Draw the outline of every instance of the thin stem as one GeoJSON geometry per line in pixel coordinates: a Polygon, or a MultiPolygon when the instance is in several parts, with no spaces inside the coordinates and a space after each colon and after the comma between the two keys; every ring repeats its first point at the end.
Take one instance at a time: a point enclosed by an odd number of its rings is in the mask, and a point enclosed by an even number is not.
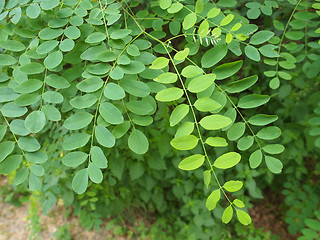
{"type": "MultiPolygon", "coordinates": [[[[29,167],[30,169],[30,163],[27,159],[23,150],[19,147],[19,148],[22,153],[22,154],[26,161],[28,169],[29,167]]],[[[7,119],[2,113],[0,110],[2,116],[6,123],[8,128],[9,128],[9,131],[10,129],[10,125],[7,119]]],[[[18,142],[16,135],[11,131],[10,131],[11,133],[14,139],[15,143],[19,143],[18,142]]]]}
{"type": "MultiPolygon", "coordinates": [[[[89,157],[89,161],[90,163],[91,156],[91,152],[93,145],[94,134],[96,123],[97,118],[100,104],[101,104],[101,102],[105,87],[109,80],[110,76],[111,75],[109,73],[106,80],[107,81],[105,81],[100,94],[95,112],[93,123],[93,130],[91,134],[91,139],[89,157]]],[[[137,36],[130,41],[120,53],[114,63],[111,69],[110,68],[110,73],[113,72],[112,71],[115,67],[119,59],[124,52],[128,47],[129,46],[139,37],[143,34],[143,32],[139,32],[141,33],[137,35],[137,36]]],[[[130,117],[129,120],[131,120],[130,117]]]]}
{"type": "Polygon", "coordinates": [[[99,1],[100,10],[102,14],[103,22],[105,27],[106,35],[109,41],[109,36],[107,28],[107,25],[105,17],[104,10],[101,3],[101,0],[97,0],[99,1]]]}
{"type": "MultiPolygon", "coordinates": [[[[280,56],[280,53],[283,41],[287,30],[292,18],[293,18],[293,16],[297,8],[301,2],[303,0],[299,0],[295,6],[295,7],[292,12],[287,22],[283,33],[281,37],[278,49],[278,51],[277,51],[280,56]]],[[[281,57],[277,57],[276,62],[276,72],[278,72],[279,64],[278,64],[279,62],[279,58],[281,57]]]]}
{"type": "MultiPolygon", "coordinates": [[[[218,185],[220,189],[223,193],[230,204],[232,204],[231,200],[228,197],[222,187],[220,183],[214,170],[206,150],[204,141],[203,140],[202,136],[194,109],[194,108],[189,96],[184,84],[181,76],[166,46],[163,42],[159,41],[157,42],[160,42],[165,49],[175,70],[175,71],[177,74],[180,82],[183,88],[184,93],[186,97],[192,113],[196,127],[198,133],[199,139],[201,143],[204,154],[207,161],[213,174],[218,185]]],[[[145,34],[149,35],[148,33],[145,34]]]]}

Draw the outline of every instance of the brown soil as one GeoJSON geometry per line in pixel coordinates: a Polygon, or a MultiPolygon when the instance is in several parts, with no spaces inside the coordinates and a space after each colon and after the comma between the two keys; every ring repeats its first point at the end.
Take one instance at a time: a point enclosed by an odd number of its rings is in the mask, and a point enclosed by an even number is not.
{"type": "Polygon", "coordinates": [[[262,228],[266,232],[270,231],[272,233],[279,236],[280,239],[291,240],[296,240],[297,236],[289,234],[287,228],[288,230],[288,225],[282,220],[283,210],[281,210],[281,206],[284,202],[283,195],[276,193],[269,189],[264,191],[264,199],[260,202],[254,203],[254,207],[249,210],[250,215],[254,224],[256,228],[262,228]]]}

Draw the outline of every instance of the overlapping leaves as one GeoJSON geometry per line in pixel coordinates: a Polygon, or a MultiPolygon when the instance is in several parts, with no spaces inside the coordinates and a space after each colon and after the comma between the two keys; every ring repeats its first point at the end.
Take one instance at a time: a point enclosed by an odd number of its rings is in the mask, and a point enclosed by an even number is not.
{"type": "Polygon", "coordinates": [[[0,173],[7,174],[16,170],[15,184],[20,184],[28,180],[30,190],[39,190],[41,186],[41,176],[45,174],[41,165],[48,160],[37,139],[42,134],[46,134],[48,122],[53,122],[68,131],[61,142],[65,152],[61,163],[75,171],[71,186],[78,195],[84,193],[91,182],[98,183],[103,181],[108,162],[108,151],[124,141],[133,156],[147,153],[149,146],[148,136],[144,134],[143,128],[150,126],[154,120],[152,116],[157,110],[157,101],[174,107],[168,120],[170,126],[176,128],[176,135],[170,142],[173,148],[183,151],[190,151],[177,167],[184,170],[202,169],[205,161],[210,167],[203,172],[205,186],[214,188],[207,199],[206,205],[209,210],[213,210],[221,197],[225,196],[230,205],[225,210],[222,217],[224,223],[230,222],[234,211],[240,222],[246,225],[252,221],[243,209],[246,205],[238,199],[231,200],[224,192],[238,192],[244,184],[240,181],[232,179],[221,185],[216,176],[215,169],[229,169],[240,163],[241,155],[234,150],[224,152],[211,161],[206,149],[225,147],[236,141],[239,151],[250,151],[249,163],[252,168],[258,167],[263,159],[271,172],[281,173],[282,163],[272,155],[281,153],[284,149],[280,144],[261,144],[276,139],[281,133],[279,128],[269,125],[277,120],[277,116],[262,114],[252,115],[247,122],[240,112],[261,107],[270,100],[270,96],[248,90],[258,81],[258,76],[251,76],[233,81],[228,80],[242,68],[243,60],[224,61],[228,53],[238,56],[245,54],[248,58],[258,62],[261,58],[260,54],[269,57],[279,57],[272,44],[266,44],[274,35],[269,31],[257,31],[257,26],[247,24],[234,14],[224,12],[210,2],[199,0],[192,6],[178,1],[162,0],[153,3],[152,12],[136,13],[147,20],[138,20],[125,2],[112,1],[77,1],[71,0],[62,2],[54,0],[37,2],[22,1],[19,5],[14,1],[0,2],[0,21],[9,16],[10,23],[0,31],[0,64],[2,71],[0,77],[0,105],[5,124],[0,126],[0,173]],[[179,37],[186,39],[185,47],[180,50],[172,48],[171,42],[179,37]],[[201,49],[206,47],[206,51],[201,58],[199,66],[189,59],[201,49]],[[172,38],[161,29],[167,26],[172,38]],[[236,103],[230,99],[231,94],[237,98],[236,103]],[[252,126],[259,131],[253,133],[252,126]],[[160,18],[167,18],[171,21],[164,21],[160,18]]]}

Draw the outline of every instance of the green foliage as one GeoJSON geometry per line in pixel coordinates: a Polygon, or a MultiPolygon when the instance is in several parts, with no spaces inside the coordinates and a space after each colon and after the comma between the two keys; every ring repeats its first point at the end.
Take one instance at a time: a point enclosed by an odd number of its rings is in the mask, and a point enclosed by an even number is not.
{"type": "Polygon", "coordinates": [[[303,236],[302,236],[298,238],[299,240],[308,239],[318,239],[320,236],[320,212],[316,210],[315,215],[318,218],[316,219],[305,219],[305,222],[306,228],[302,229],[301,233],[302,231],[303,236]]]}
{"type": "MultiPolygon", "coordinates": [[[[185,208],[193,206],[193,197],[197,204],[196,210],[186,210],[185,217],[192,214],[204,219],[214,216],[228,224],[235,216],[243,226],[252,223],[243,199],[246,190],[252,198],[261,198],[262,194],[254,178],[262,175],[261,186],[270,185],[275,175],[281,173],[284,165],[294,158],[295,163],[289,163],[286,174],[302,175],[307,172],[301,159],[307,155],[292,143],[308,137],[298,129],[310,125],[311,140],[316,136],[314,144],[308,142],[308,150],[316,151],[313,146],[319,147],[318,116],[309,117],[309,107],[318,115],[319,51],[319,23],[315,20],[319,13],[319,4],[304,0],[251,2],[241,1],[179,1],[173,0],[133,1],[99,0],[25,1],[0,1],[0,106],[3,119],[0,126],[0,173],[15,175],[14,184],[28,186],[31,191],[41,191],[45,196],[42,203],[46,212],[50,210],[61,196],[67,206],[73,204],[81,221],[88,229],[99,228],[102,216],[117,215],[136,201],[148,208],[162,212],[169,208],[175,208],[175,199],[185,208]],[[251,21],[263,17],[266,24],[251,21]],[[296,125],[287,124],[289,118],[295,121],[296,125]],[[206,201],[197,201],[205,195],[209,196],[206,201]],[[278,142],[283,130],[283,139],[278,142]],[[211,212],[204,212],[205,206],[211,212]],[[294,88],[299,89],[291,95],[294,88]],[[100,200],[101,196],[108,200],[100,200]]],[[[201,222],[195,228],[210,227],[201,222]]]]}
{"type": "MultiPolygon", "coordinates": [[[[317,211],[319,207],[319,190],[318,186],[311,187],[308,185],[299,186],[297,182],[288,182],[283,185],[287,188],[282,192],[286,197],[285,201],[289,208],[286,213],[285,221],[289,224],[288,229],[291,234],[294,234],[302,232],[303,234],[306,233],[307,238],[309,230],[304,230],[304,224],[308,224],[306,223],[311,221],[307,219],[314,219],[316,215],[317,211]],[[289,204],[293,202],[295,204],[289,204]]],[[[312,234],[308,237],[311,239],[312,234]]],[[[300,239],[305,239],[304,237],[300,239]]]]}

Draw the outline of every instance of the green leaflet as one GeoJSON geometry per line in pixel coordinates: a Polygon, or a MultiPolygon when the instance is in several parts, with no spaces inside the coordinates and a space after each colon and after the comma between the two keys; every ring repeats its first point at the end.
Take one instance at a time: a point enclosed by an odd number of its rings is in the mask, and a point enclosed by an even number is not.
{"type": "Polygon", "coordinates": [[[60,28],[55,29],[49,28],[46,28],[42,29],[39,33],[39,35],[40,39],[47,40],[51,40],[56,38],[63,34],[63,30],[60,28]]]}
{"type": "Polygon", "coordinates": [[[40,145],[38,141],[35,138],[27,136],[28,137],[20,137],[17,143],[18,143],[19,148],[25,151],[30,152],[35,152],[39,150],[41,146],[40,145]]]}
{"type": "Polygon", "coordinates": [[[162,9],[166,9],[170,7],[172,3],[172,0],[160,0],[160,6],[162,9]]]}
{"type": "Polygon", "coordinates": [[[95,183],[101,183],[103,179],[103,175],[100,169],[93,163],[89,163],[88,170],[88,175],[91,181],[95,183]]]}
{"type": "Polygon", "coordinates": [[[195,148],[198,143],[198,139],[199,140],[196,136],[192,135],[185,135],[187,136],[183,136],[176,138],[174,138],[170,143],[175,149],[180,150],[190,150],[194,148],[195,148]]]}
{"type": "Polygon", "coordinates": [[[103,146],[108,148],[112,148],[115,144],[115,139],[111,132],[106,128],[102,126],[96,126],[95,129],[95,136],[99,144],[103,146]]]}
{"type": "Polygon", "coordinates": [[[23,43],[20,42],[15,40],[8,40],[4,41],[0,41],[0,47],[6,50],[12,51],[14,52],[18,52],[22,51],[26,48],[23,43]]]}
{"type": "Polygon", "coordinates": [[[203,91],[210,87],[214,82],[216,76],[214,75],[216,74],[205,74],[207,75],[200,76],[196,78],[193,79],[189,84],[187,90],[193,93],[198,93],[203,91]]]}
{"type": "Polygon", "coordinates": [[[154,81],[166,84],[172,83],[176,82],[178,78],[177,74],[169,72],[165,73],[163,73],[156,78],[155,77],[154,81]]]}
{"type": "Polygon", "coordinates": [[[137,100],[135,101],[131,101],[126,104],[127,109],[132,112],[138,115],[147,115],[153,110],[153,106],[149,103],[145,101],[141,100],[137,100]]]}
{"type": "Polygon", "coordinates": [[[45,163],[48,159],[48,157],[46,153],[39,151],[36,152],[28,153],[25,154],[27,160],[33,163],[40,164],[45,163]]]}
{"type": "Polygon", "coordinates": [[[233,141],[237,140],[244,134],[246,126],[245,123],[241,122],[238,122],[234,124],[228,129],[227,134],[227,136],[229,140],[233,141]]]}
{"type": "Polygon", "coordinates": [[[30,132],[31,131],[27,130],[24,123],[26,121],[19,119],[15,119],[10,123],[9,128],[11,132],[17,135],[24,136],[28,135],[30,132]]]}
{"type": "Polygon", "coordinates": [[[63,101],[63,96],[59,93],[55,91],[49,91],[45,92],[42,96],[44,101],[49,102],[47,103],[52,103],[56,104],[64,102],[63,101]]]}
{"type": "Polygon", "coordinates": [[[236,209],[236,212],[239,222],[244,225],[249,225],[251,223],[251,219],[249,215],[244,211],[242,210],[236,209]]]}
{"type": "Polygon", "coordinates": [[[230,14],[228,15],[221,20],[220,25],[220,26],[224,26],[229,24],[234,18],[234,15],[232,14],[230,14]]]}
{"type": "Polygon", "coordinates": [[[204,54],[202,58],[201,59],[201,63],[202,67],[207,68],[209,68],[213,66],[223,59],[226,55],[228,51],[228,49],[226,45],[225,44],[221,44],[212,48],[204,54]]]}
{"type": "Polygon", "coordinates": [[[81,194],[85,192],[87,188],[88,184],[88,169],[85,168],[77,172],[73,178],[72,183],[72,188],[77,194],[81,194]]]}
{"type": "Polygon", "coordinates": [[[193,132],[194,128],[194,123],[192,122],[185,122],[181,124],[178,128],[175,135],[175,138],[180,138],[178,137],[189,135],[193,132]]]}
{"type": "Polygon", "coordinates": [[[39,177],[43,176],[44,172],[44,168],[42,166],[38,165],[32,165],[30,168],[30,172],[35,175],[39,177]]]}
{"type": "Polygon", "coordinates": [[[0,173],[3,174],[8,174],[12,172],[18,168],[22,160],[22,156],[20,155],[11,155],[2,162],[0,164],[0,173]]]}
{"type": "Polygon", "coordinates": [[[105,88],[104,91],[104,96],[112,100],[119,100],[125,97],[125,93],[123,89],[119,85],[112,83],[108,83],[105,88]]]}
{"type": "Polygon", "coordinates": [[[91,77],[89,78],[84,80],[77,84],[77,87],[80,91],[85,92],[94,92],[101,88],[103,86],[103,82],[101,78],[97,77],[91,77]]]}
{"type": "Polygon", "coordinates": [[[21,71],[27,74],[37,74],[42,73],[45,69],[43,65],[39,63],[33,62],[22,66],[21,68],[20,66],[20,71],[21,71]]]}
{"type": "Polygon", "coordinates": [[[51,105],[46,105],[42,107],[41,110],[45,115],[48,120],[53,121],[60,121],[61,119],[61,114],[58,109],[54,107],[51,105]]]}
{"type": "Polygon", "coordinates": [[[266,103],[270,100],[270,97],[266,95],[250,94],[252,95],[247,95],[239,99],[238,106],[238,107],[246,109],[253,108],[260,106],[266,103]]]}
{"type": "Polygon", "coordinates": [[[93,117],[90,113],[84,112],[78,112],[66,119],[64,123],[64,127],[69,130],[78,130],[83,128],[89,125],[91,122],[93,118],[93,117]]]}
{"type": "Polygon", "coordinates": [[[51,74],[47,76],[45,80],[46,84],[47,84],[52,87],[62,89],[70,87],[70,83],[64,78],[55,74],[51,74]]]}
{"type": "Polygon", "coordinates": [[[0,66],[7,66],[15,64],[17,61],[13,56],[5,54],[0,54],[0,66]]]}
{"type": "Polygon", "coordinates": [[[184,19],[182,24],[183,28],[183,29],[187,30],[193,27],[195,24],[197,20],[197,17],[195,13],[189,13],[184,19]]]}
{"type": "Polygon", "coordinates": [[[216,159],[213,165],[214,166],[221,169],[227,169],[232,167],[239,163],[241,159],[241,155],[235,152],[230,152],[222,155],[216,159]]]}
{"type": "Polygon", "coordinates": [[[269,124],[277,120],[279,118],[275,115],[258,114],[256,115],[255,115],[250,118],[249,118],[248,122],[253,125],[262,126],[269,124]]]}
{"type": "Polygon", "coordinates": [[[263,149],[266,153],[273,154],[279,154],[283,152],[285,148],[284,147],[283,145],[277,144],[270,144],[265,146],[264,145],[263,149]]]}
{"type": "Polygon", "coordinates": [[[4,116],[13,118],[14,117],[20,117],[24,115],[27,111],[27,108],[25,107],[18,106],[16,105],[12,102],[2,105],[1,112],[3,115],[4,116]]]}
{"type": "Polygon", "coordinates": [[[206,201],[206,207],[209,211],[213,210],[216,206],[216,205],[220,199],[221,195],[220,189],[216,189],[218,190],[214,190],[208,197],[206,201]]]}
{"type": "Polygon", "coordinates": [[[247,57],[253,60],[254,61],[259,62],[261,58],[260,55],[260,54],[256,48],[250,45],[246,46],[244,50],[247,57]]]}
{"type": "Polygon", "coordinates": [[[36,51],[37,51],[38,54],[45,54],[51,52],[57,45],[58,47],[59,42],[56,40],[48,40],[50,41],[46,41],[40,44],[36,51]]]}
{"type": "Polygon", "coordinates": [[[203,20],[199,27],[198,32],[199,37],[202,37],[200,38],[204,37],[210,32],[209,27],[209,22],[207,20],[203,20]]]}
{"type": "Polygon", "coordinates": [[[221,9],[217,8],[214,8],[210,9],[210,10],[207,14],[208,19],[209,18],[213,18],[217,16],[221,11],[221,9]]]}
{"type": "Polygon", "coordinates": [[[34,19],[38,17],[41,11],[41,10],[38,4],[36,3],[32,3],[34,4],[29,5],[26,10],[26,13],[28,17],[34,19]]]}
{"type": "Polygon", "coordinates": [[[104,119],[106,121],[111,124],[121,124],[124,120],[124,119],[121,113],[118,108],[117,108],[111,103],[107,102],[103,102],[100,106],[99,108],[99,112],[104,119]]]}
{"type": "Polygon", "coordinates": [[[168,13],[176,13],[180,11],[183,7],[183,5],[181,3],[177,2],[174,3],[167,9],[168,13]]]}
{"type": "Polygon", "coordinates": [[[23,168],[18,171],[17,172],[14,180],[14,184],[17,185],[21,184],[27,180],[29,174],[29,170],[27,168],[23,168]]]}
{"type": "Polygon", "coordinates": [[[62,145],[65,150],[72,150],[77,149],[86,145],[88,142],[90,138],[90,135],[86,133],[76,133],[65,137],[62,145]]]}
{"type": "Polygon", "coordinates": [[[0,157],[0,162],[1,162],[10,154],[10,152],[11,154],[14,149],[15,145],[15,143],[11,141],[7,141],[0,143],[0,152],[1,150],[0,157]]]}
{"type": "Polygon", "coordinates": [[[162,57],[157,58],[155,59],[150,67],[150,69],[161,69],[166,67],[166,65],[167,67],[169,63],[169,59],[162,57]]]}
{"type": "Polygon", "coordinates": [[[44,128],[46,120],[45,115],[43,112],[39,111],[34,111],[27,116],[25,120],[25,125],[26,129],[33,133],[36,133],[40,131],[44,128]]]}
{"type": "Polygon", "coordinates": [[[254,45],[258,45],[263,43],[267,41],[272,37],[274,36],[274,33],[270,31],[262,30],[264,31],[260,31],[254,34],[250,39],[250,43],[254,45]]]}
{"type": "Polygon", "coordinates": [[[254,169],[255,168],[256,168],[261,164],[263,156],[262,151],[258,149],[259,150],[254,151],[250,156],[249,159],[250,167],[254,169]]]}
{"type": "Polygon", "coordinates": [[[9,102],[14,100],[19,96],[13,89],[4,87],[2,88],[0,88],[0,103],[9,102]]]}
{"type": "Polygon", "coordinates": [[[56,67],[61,63],[63,59],[63,55],[61,51],[59,50],[54,52],[53,52],[48,55],[45,59],[44,62],[44,66],[49,69],[52,69],[56,67]]]}
{"type": "Polygon", "coordinates": [[[149,95],[150,94],[150,90],[149,86],[141,81],[139,81],[128,79],[122,79],[120,82],[120,86],[128,93],[134,96],[141,97],[145,97],[149,95]]]}
{"type": "Polygon", "coordinates": [[[182,70],[181,75],[187,78],[193,78],[198,76],[199,75],[204,73],[204,71],[200,68],[192,65],[188,65],[190,66],[187,66],[182,70]]]}
{"type": "Polygon", "coordinates": [[[205,160],[205,158],[204,156],[199,154],[196,154],[186,158],[180,162],[178,166],[180,169],[189,171],[190,170],[194,170],[202,166],[205,160]]]}
{"type": "Polygon", "coordinates": [[[206,170],[203,172],[204,182],[204,183],[208,190],[208,187],[211,181],[211,172],[210,170],[206,170]]]}
{"type": "Polygon", "coordinates": [[[269,126],[271,127],[267,127],[262,129],[257,133],[257,137],[261,139],[268,140],[272,140],[277,138],[281,135],[281,131],[280,128],[273,126],[269,126]]]}
{"type": "Polygon", "coordinates": [[[29,188],[31,191],[35,191],[40,190],[42,185],[39,178],[35,175],[32,173],[30,173],[29,178],[29,188]]]}
{"type": "Polygon", "coordinates": [[[240,138],[237,144],[238,149],[242,151],[244,151],[248,149],[253,145],[254,141],[254,137],[252,136],[245,136],[240,138]]]}
{"type": "Polygon", "coordinates": [[[179,52],[175,54],[174,59],[175,60],[176,60],[180,61],[185,60],[185,59],[188,55],[190,51],[190,49],[188,48],[183,49],[185,50],[179,51],[179,52]]]}
{"type": "Polygon", "coordinates": [[[183,95],[183,90],[179,88],[175,87],[173,87],[166,89],[162,90],[156,94],[155,99],[162,102],[167,102],[174,101],[180,99],[183,95]]]}
{"type": "Polygon", "coordinates": [[[195,103],[194,104],[195,107],[198,111],[207,112],[213,111],[218,109],[222,107],[222,105],[216,101],[211,98],[207,97],[205,97],[197,99],[195,103]]]}
{"type": "Polygon", "coordinates": [[[131,31],[130,29],[121,29],[116,31],[115,31],[109,36],[113,39],[121,39],[125,37],[132,32],[131,31]]]}
{"type": "Polygon", "coordinates": [[[171,114],[169,119],[170,125],[170,126],[174,126],[178,124],[189,112],[189,106],[185,104],[180,104],[175,108],[171,114]]]}
{"type": "Polygon", "coordinates": [[[241,61],[230,62],[232,63],[226,63],[219,66],[213,69],[212,72],[213,73],[216,75],[216,80],[221,80],[229,77],[233,75],[237,72],[238,72],[241,67],[242,67],[243,61],[239,60],[241,61]]]}
{"type": "Polygon", "coordinates": [[[238,191],[242,188],[243,184],[241,181],[234,181],[232,180],[227,182],[222,186],[229,192],[234,192],[238,191]]]}
{"type": "Polygon", "coordinates": [[[138,154],[143,154],[147,152],[149,148],[149,143],[147,137],[141,131],[137,129],[133,129],[129,136],[128,141],[128,145],[130,149],[134,152],[138,154]]]}
{"type": "Polygon", "coordinates": [[[226,91],[230,93],[236,93],[241,92],[247,89],[256,83],[258,79],[258,76],[255,75],[247,78],[246,78],[233,82],[229,83],[227,86],[226,91]]]}
{"type": "Polygon", "coordinates": [[[129,121],[124,121],[123,123],[115,126],[112,131],[113,136],[117,139],[122,137],[130,128],[131,125],[129,121]]]}
{"type": "Polygon", "coordinates": [[[219,137],[210,137],[206,139],[205,143],[211,146],[216,147],[224,147],[228,146],[228,145],[227,141],[223,138],[219,137]]]}
{"type": "Polygon", "coordinates": [[[282,162],[278,159],[270,156],[265,156],[265,161],[268,168],[271,172],[277,174],[281,173],[283,166],[282,162]]]}
{"type": "Polygon", "coordinates": [[[17,86],[14,90],[19,93],[31,93],[36,91],[42,87],[43,86],[43,82],[39,80],[35,79],[31,79],[24,82],[17,86]]]}
{"type": "Polygon", "coordinates": [[[88,157],[88,154],[85,153],[80,151],[74,151],[76,152],[71,152],[66,155],[62,160],[62,163],[68,167],[76,168],[77,167],[86,161],[88,157]]]}
{"type": "Polygon", "coordinates": [[[246,207],[245,206],[245,205],[241,200],[237,199],[236,198],[233,202],[234,205],[240,208],[246,207]]]}
{"type": "Polygon", "coordinates": [[[101,148],[96,146],[93,146],[91,150],[91,159],[92,161],[95,165],[96,166],[102,169],[107,168],[108,164],[108,161],[103,152],[101,148]]]}
{"type": "Polygon", "coordinates": [[[226,224],[230,222],[232,218],[233,214],[233,209],[231,205],[227,207],[224,211],[222,217],[222,222],[226,224]]]}
{"type": "Polygon", "coordinates": [[[85,109],[90,107],[94,105],[98,100],[98,98],[93,94],[84,94],[86,95],[76,97],[70,100],[70,104],[75,108],[80,109],[85,109]]]}
{"type": "Polygon", "coordinates": [[[207,116],[201,119],[199,123],[201,126],[207,130],[216,130],[221,129],[231,124],[232,122],[233,121],[229,118],[218,114],[213,115],[207,116]]]}

